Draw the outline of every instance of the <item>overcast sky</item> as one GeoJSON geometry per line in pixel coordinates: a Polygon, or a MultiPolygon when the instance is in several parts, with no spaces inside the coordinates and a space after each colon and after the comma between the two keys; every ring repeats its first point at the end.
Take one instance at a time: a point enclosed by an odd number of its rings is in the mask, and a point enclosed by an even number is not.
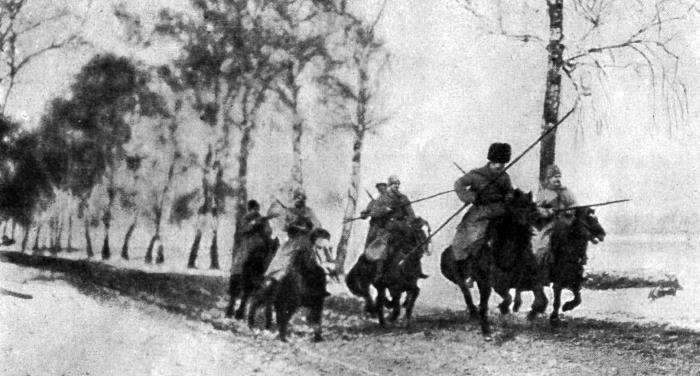
{"type": "MultiPolygon", "coordinates": [[[[385,102],[393,117],[376,136],[369,137],[363,159],[363,186],[373,190],[374,183],[394,173],[402,177],[403,190],[413,199],[451,188],[454,181],[460,176],[452,161],[467,169],[484,165],[488,145],[493,142],[510,142],[516,155],[537,138],[540,132],[546,70],[546,51],[537,45],[510,41],[500,37],[479,35],[469,24],[470,20],[455,1],[390,0],[378,28],[392,54],[391,70],[385,76],[384,93],[385,102]]],[[[680,57],[680,74],[687,87],[689,113],[687,124],[671,131],[665,124],[654,124],[650,117],[649,82],[639,78],[633,71],[608,77],[606,102],[598,109],[597,117],[607,119],[608,126],[597,133],[590,110],[564,123],[557,134],[557,161],[563,170],[565,183],[571,188],[581,204],[631,197],[633,202],[598,210],[603,223],[619,231],[634,231],[626,222],[664,219],[664,223],[678,223],[680,217],[693,220],[681,230],[697,231],[700,195],[698,189],[700,166],[698,122],[700,91],[700,28],[688,28],[675,47],[680,57]]],[[[66,94],[71,77],[94,52],[60,53],[39,60],[27,70],[10,103],[10,113],[31,123],[37,122],[49,97],[66,94]]],[[[312,203],[321,206],[329,192],[345,192],[349,179],[351,145],[345,136],[335,135],[318,144],[308,139],[306,173],[312,203]]],[[[251,192],[262,197],[276,176],[288,176],[286,161],[271,165],[269,159],[288,160],[289,138],[285,133],[263,130],[259,134],[251,160],[251,192]]],[[[100,46],[127,54],[135,53],[115,42],[120,30],[105,0],[94,5],[84,31],[100,46]]],[[[526,190],[536,190],[538,147],[511,170],[513,183],[526,190]]],[[[449,195],[415,206],[416,211],[437,225],[460,205],[456,198],[449,195]]],[[[148,19],[163,5],[182,6],[186,1],[131,1],[127,4],[148,19]]],[[[560,109],[560,115],[568,111],[572,102],[569,90],[560,109]]],[[[328,208],[321,216],[335,220],[341,210],[328,208]]],[[[172,56],[177,50],[161,51],[150,58],[172,56]]]]}

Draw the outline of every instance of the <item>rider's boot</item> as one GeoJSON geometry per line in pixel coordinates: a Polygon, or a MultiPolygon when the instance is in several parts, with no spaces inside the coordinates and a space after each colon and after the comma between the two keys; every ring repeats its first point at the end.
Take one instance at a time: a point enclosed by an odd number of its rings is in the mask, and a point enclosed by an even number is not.
{"type": "Polygon", "coordinates": [[[384,260],[379,260],[375,261],[375,264],[374,277],[372,281],[373,284],[378,284],[381,280],[383,276],[384,272],[384,260]]]}
{"type": "Polygon", "coordinates": [[[425,279],[429,277],[430,276],[424,273],[422,268],[422,264],[419,264],[418,277],[418,278],[423,279],[425,279]]]}

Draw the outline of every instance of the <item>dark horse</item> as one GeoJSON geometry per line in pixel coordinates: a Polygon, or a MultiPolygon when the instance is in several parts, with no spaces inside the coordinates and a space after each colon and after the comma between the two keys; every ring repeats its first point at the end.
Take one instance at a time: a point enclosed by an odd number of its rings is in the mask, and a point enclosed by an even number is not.
{"type": "MultiPolygon", "coordinates": [[[[291,267],[288,272],[280,281],[269,285],[257,293],[253,300],[248,315],[248,326],[254,326],[256,313],[261,305],[265,305],[265,326],[268,330],[271,326],[271,313],[274,306],[279,333],[280,341],[286,341],[289,322],[299,307],[309,307],[307,322],[311,324],[314,332],[313,341],[322,341],[322,332],[321,323],[324,300],[329,295],[326,289],[326,271],[316,263],[314,253],[311,248],[300,249],[293,257],[291,267]]],[[[317,237],[328,234],[326,230],[316,229],[310,235],[312,245],[317,237]]]]}
{"type": "Polygon", "coordinates": [[[587,260],[587,248],[589,242],[596,243],[604,240],[606,233],[596,217],[593,209],[586,207],[576,209],[572,224],[565,228],[556,229],[552,234],[552,241],[553,263],[550,269],[550,276],[554,293],[553,310],[550,316],[550,323],[555,326],[559,324],[559,310],[561,302],[561,289],[566,288],[573,292],[575,298],[562,306],[563,311],[570,311],[581,303],[580,291],[584,278],[584,266],[587,260]]]}
{"type": "Polygon", "coordinates": [[[392,308],[392,312],[388,319],[393,322],[397,320],[400,314],[401,304],[401,296],[406,292],[405,307],[405,319],[410,323],[414,306],[420,291],[417,282],[421,277],[421,257],[429,252],[429,244],[430,228],[428,222],[421,218],[417,218],[409,224],[409,231],[402,236],[392,235],[390,242],[390,246],[395,248],[390,252],[393,256],[388,262],[385,274],[378,280],[374,278],[375,264],[362,255],[346,276],[346,284],[351,292],[365,300],[365,311],[377,315],[380,326],[385,326],[384,306],[392,308]],[[370,285],[374,286],[377,292],[376,300],[374,302],[369,290],[370,285]],[[392,299],[388,300],[386,296],[387,289],[392,299]]]}
{"type": "Polygon", "coordinates": [[[548,303],[543,287],[543,283],[536,268],[536,260],[531,251],[532,225],[537,215],[537,210],[531,194],[516,189],[512,199],[505,203],[505,215],[491,222],[487,231],[490,241],[477,251],[475,256],[459,262],[455,260],[451,247],[446,248],[441,257],[441,272],[446,278],[459,286],[463,294],[468,311],[472,317],[479,313],[481,329],[484,336],[489,340],[491,332],[488,316],[488,303],[492,287],[504,300],[498,307],[503,314],[508,313],[511,300],[509,289],[514,288],[533,291],[537,297],[527,318],[533,319],[538,314],[544,312],[548,303]],[[466,280],[470,276],[477,282],[480,298],[480,303],[478,311],[474,304],[466,280]]]}
{"type": "Polygon", "coordinates": [[[266,239],[262,234],[256,234],[249,239],[244,246],[251,247],[248,258],[243,265],[241,274],[232,274],[230,277],[229,294],[230,300],[226,312],[226,317],[231,317],[235,311],[235,319],[244,319],[246,306],[249,299],[255,291],[259,289],[263,281],[263,275],[275,254],[279,246],[279,241],[276,237],[274,240],[266,239]],[[235,300],[240,297],[239,309],[235,310],[235,300]]]}

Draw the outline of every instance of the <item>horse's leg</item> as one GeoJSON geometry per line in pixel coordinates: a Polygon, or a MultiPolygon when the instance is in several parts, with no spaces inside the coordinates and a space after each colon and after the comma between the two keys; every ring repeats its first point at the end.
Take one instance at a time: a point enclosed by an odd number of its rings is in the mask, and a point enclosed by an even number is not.
{"type": "Polygon", "coordinates": [[[531,311],[528,314],[528,320],[534,320],[538,314],[545,312],[548,302],[546,295],[542,286],[535,286],[533,289],[533,294],[535,298],[531,307],[531,311]]]}
{"type": "Polygon", "coordinates": [[[490,324],[488,318],[488,304],[490,296],[491,290],[491,285],[487,278],[481,278],[477,281],[478,289],[479,287],[480,299],[479,314],[482,333],[486,341],[490,341],[492,339],[491,335],[491,331],[490,324]]]}
{"type": "Polygon", "coordinates": [[[268,329],[271,325],[270,321],[271,319],[271,307],[275,293],[274,289],[277,286],[269,285],[262,288],[255,292],[252,296],[252,301],[249,308],[248,313],[248,326],[253,327],[255,323],[255,316],[261,305],[264,305],[265,309],[266,321],[265,325],[268,329]]]}
{"type": "Polygon", "coordinates": [[[392,298],[391,305],[392,312],[389,317],[389,321],[394,322],[397,320],[400,314],[400,307],[401,309],[400,303],[402,292],[399,288],[394,288],[389,290],[392,298]]]}
{"type": "Polygon", "coordinates": [[[240,299],[239,306],[235,313],[235,318],[239,320],[243,319],[245,316],[245,311],[249,300],[251,295],[254,290],[253,286],[248,282],[244,282],[245,285],[243,286],[240,299]]]}
{"type": "Polygon", "coordinates": [[[323,306],[324,302],[322,297],[317,302],[314,298],[314,303],[310,308],[307,317],[307,321],[311,326],[313,330],[313,335],[312,342],[318,342],[323,341],[322,330],[322,316],[323,306]]]}
{"type": "Polygon", "coordinates": [[[361,287],[362,297],[365,302],[364,311],[372,315],[376,314],[376,307],[373,299],[370,292],[370,282],[365,282],[360,285],[361,287]]]}
{"type": "Polygon", "coordinates": [[[239,303],[239,306],[235,313],[235,318],[239,320],[243,319],[245,316],[245,310],[248,303],[248,301],[250,297],[250,292],[248,291],[244,291],[239,303]]]}
{"type": "Polygon", "coordinates": [[[508,288],[503,286],[495,286],[494,291],[502,297],[502,302],[498,306],[501,314],[505,315],[510,313],[510,306],[512,302],[512,298],[508,288]]]}
{"type": "Polygon", "coordinates": [[[230,317],[233,316],[235,304],[235,300],[239,294],[239,289],[238,287],[239,283],[239,279],[237,275],[231,275],[229,282],[229,296],[230,300],[226,310],[226,317],[230,317]]]}
{"type": "Polygon", "coordinates": [[[260,293],[254,295],[248,311],[248,325],[252,328],[255,324],[255,317],[257,312],[259,308],[262,304],[263,295],[260,293]]]}
{"type": "Polygon", "coordinates": [[[553,326],[558,326],[560,322],[559,314],[559,310],[561,305],[561,296],[562,288],[559,284],[555,283],[552,286],[554,297],[552,309],[552,312],[550,316],[550,324],[553,326]]]}
{"type": "MultiPolygon", "coordinates": [[[[288,325],[289,319],[285,299],[278,299],[274,304],[276,319],[278,326],[279,337],[280,341],[285,342],[287,341],[287,335],[288,325]]],[[[268,307],[265,308],[268,309],[268,307]]]]}
{"type": "Polygon", "coordinates": [[[454,267],[454,273],[449,273],[449,268],[447,274],[443,272],[450,280],[457,284],[461,291],[468,311],[471,318],[476,318],[478,314],[478,310],[473,301],[470,291],[470,286],[467,282],[467,278],[472,278],[470,270],[466,260],[459,262],[455,262],[454,267]]]}
{"type": "Polygon", "coordinates": [[[579,305],[580,305],[581,301],[580,291],[580,287],[576,288],[572,288],[571,291],[572,291],[574,295],[574,299],[565,303],[562,308],[563,311],[568,311],[573,309],[579,305]]]}
{"type": "Polygon", "coordinates": [[[410,325],[412,317],[412,312],[420,292],[420,288],[415,283],[412,288],[407,293],[405,312],[406,321],[410,325]]]}
{"type": "Polygon", "coordinates": [[[522,304],[522,300],[521,293],[522,295],[522,290],[518,289],[516,289],[514,301],[513,299],[513,309],[512,307],[513,312],[519,312],[519,310],[522,304]]]}
{"type": "Polygon", "coordinates": [[[510,314],[510,306],[512,302],[512,298],[510,294],[510,281],[507,275],[497,272],[493,272],[497,274],[495,274],[493,289],[502,299],[502,302],[498,306],[499,309],[502,315],[510,314]]]}
{"type": "Polygon", "coordinates": [[[377,295],[376,300],[374,305],[379,323],[380,327],[385,327],[384,310],[384,306],[386,298],[386,291],[384,286],[375,286],[377,291],[377,295]]]}
{"type": "Polygon", "coordinates": [[[372,315],[376,313],[374,305],[374,301],[370,293],[370,288],[372,276],[371,273],[367,273],[367,264],[363,270],[362,265],[358,265],[360,261],[351,269],[346,278],[346,284],[353,294],[362,298],[365,302],[364,311],[372,315]]]}
{"type": "MultiPolygon", "coordinates": [[[[265,313],[265,328],[266,330],[270,330],[272,326],[272,317],[273,305],[275,305],[275,310],[276,308],[277,301],[273,302],[272,299],[267,299],[266,301],[264,315],[265,313]]],[[[277,300],[285,300],[283,299],[274,299],[277,300]]],[[[277,319],[279,323],[279,316],[277,319]]]]}

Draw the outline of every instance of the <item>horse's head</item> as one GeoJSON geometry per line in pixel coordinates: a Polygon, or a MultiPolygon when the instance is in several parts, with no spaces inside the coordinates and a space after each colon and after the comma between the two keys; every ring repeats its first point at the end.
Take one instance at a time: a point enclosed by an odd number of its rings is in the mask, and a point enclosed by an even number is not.
{"type": "Polygon", "coordinates": [[[507,202],[506,209],[517,223],[521,225],[531,225],[538,217],[537,207],[533,199],[532,192],[526,193],[519,189],[515,189],[511,198],[507,202]]]}
{"type": "Polygon", "coordinates": [[[606,233],[595,214],[594,208],[586,207],[577,208],[575,212],[575,222],[579,224],[585,237],[594,244],[596,244],[600,241],[604,241],[606,233]]]}
{"type": "Polygon", "coordinates": [[[430,255],[430,245],[429,238],[431,235],[431,229],[429,223],[425,220],[420,217],[417,217],[407,222],[411,234],[410,238],[405,246],[410,247],[416,247],[420,245],[420,247],[422,250],[421,255],[423,254],[430,255]]]}

